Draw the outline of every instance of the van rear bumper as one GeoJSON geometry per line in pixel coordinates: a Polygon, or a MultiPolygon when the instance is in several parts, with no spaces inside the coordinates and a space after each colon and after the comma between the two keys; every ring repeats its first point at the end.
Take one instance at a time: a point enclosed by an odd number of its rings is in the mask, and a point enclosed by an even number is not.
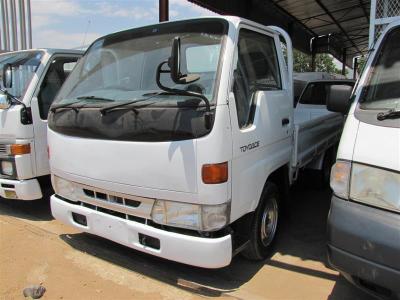
{"type": "Polygon", "coordinates": [[[37,200],[42,198],[43,196],[41,188],[39,182],[36,178],[27,180],[13,180],[0,178],[0,196],[7,199],[24,200],[37,200]]]}
{"type": "Polygon", "coordinates": [[[381,210],[357,203],[340,199],[333,195],[328,220],[328,255],[329,263],[349,280],[361,288],[380,297],[395,297],[400,298],[400,215],[396,213],[381,210]]]}
{"type": "Polygon", "coordinates": [[[85,232],[100,236],[126,246],[133,249],[170,260],[190,265],[207,268],[220,268],[230,264],[232,257],[232,240],[229,234],[225,236],[217,238],[208,238],[196,237],[167,231],[134,221],[121,218],[62,200],[56,194],[51,197],[51,210],[54,217],[64,223],[85,232]],[[77,222],[77,213],[79,218],[83,218],[87,224],[82,226],[82,222],[77,222]],[[149,245],[143,240],[143,235],[152,243],[149,245]],[[159,248],[154,247],[154,241],[158,241],[159,248]]]}

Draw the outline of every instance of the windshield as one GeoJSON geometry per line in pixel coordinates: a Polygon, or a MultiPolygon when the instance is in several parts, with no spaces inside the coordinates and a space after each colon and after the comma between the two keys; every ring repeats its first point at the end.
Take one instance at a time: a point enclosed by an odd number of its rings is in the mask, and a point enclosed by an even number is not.
{"type": "Polygon", "coordinates": [[[361,99],[360,109],[375,109],[379,110],[386,109],[400,109],[400,32],[400,28],[396,28],[389,33],[383,43],[376,60],[371,68],[367,85],[365,86],[362,101],[361,99]]]}
{"type": "MultiPolygon", "coordinates": [[[[178,22],[163,24],[125,31],[107,36],[96,41],[80,61],[64,85],[54,102],[58,104],[66,104],[75,102],[80,97],[79,105],[87,103],[91,106],[104,106],[110,104],[105,102],[93,101],[89,98],[81,100],[86,96],[107,98],[116,102],[131,101],[135,99],[146,97],[149,93],[159,91],[156,81],[156,72],[158,65],[169,58],[174,37],[179,36],[181,40],[181,74],[200,74],[200,79],[195,82],[177,85],[173,83],[169,73],[161,73],[161,83],[165,86],[173,88],[193,91],[201,93],[212,101],[216,82],[217,72],[223,37],[226,32],[226,27],[221,20],[198,20],[187,22],[178,22]]],[[[165,104],[169,99],[173,102],[187,100],[186,96],[170,95],[161,95],[153,96],[151,100],[165,104]]]]}
{"type": "Polygon", "coordinates": [[[0,86],[4,89],[3,82],[3,69],[6,64],[11,64],[13,72],[12,77],[12,87],[7,89],[7,91],[18,98],[22,99],[31,81],[41,62],[43,56],[43,52],[39,51],[30,51],[28,52],[7,53],[0,55],[0,86]]]}

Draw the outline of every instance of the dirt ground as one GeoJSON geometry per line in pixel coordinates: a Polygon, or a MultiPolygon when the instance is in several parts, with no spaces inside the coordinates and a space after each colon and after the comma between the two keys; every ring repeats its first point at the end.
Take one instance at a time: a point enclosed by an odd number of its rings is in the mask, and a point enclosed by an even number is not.
{"type": "Polygon", "coordinates": [[[284,214],[274,253],[270,259],[257,263],[248,261],[239,256],[235,257],[231,265],[220,270],[209,270],[196,268],[168,261],[137,252],[104,239],[79,232],[54,220],[51,215],[48,201],[22,202],[0,199],[0,299],[23,299],[22,290],[31,284],[42,284],[47,290],[42,299],[194,299],[201,298],[248,299],[372,299],[348,283],[335,271],[326,266],[325,234],[326,230],[326,219],[329,209],[330,193],[329,189],[314,189],[310,187],[296,187],[291,191],[292,199],[284,214]]]}

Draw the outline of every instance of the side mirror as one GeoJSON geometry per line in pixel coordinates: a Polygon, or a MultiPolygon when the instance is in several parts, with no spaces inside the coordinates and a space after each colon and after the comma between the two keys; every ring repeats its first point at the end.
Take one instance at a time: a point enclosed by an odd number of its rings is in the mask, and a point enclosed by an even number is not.
{"type": "Polygon", "coordinates": [[[168,60],[168,65],[170,69],[170,76],[174,83],[179,84],[187,84],[195,81],[199,79],[200,77],[199,75],[193,74],[188,75],[186,74],[182,74],[180,70],[181,62],[181,44],[180,37],[175,37],[173,40],[172,46],[171,55],[168,60]]]}
{"type": "Polygon", "coordinates": [[[169,57],[168,61],[168,65],[171,71],[171,78],[175,83],[179,84],[181,79],[182,75],[180,71],[180,57],[181,53],[180,50],[181,46],[180,37],[175,37],[173,40],[170,59],[169,57]]]}
{"type": "Polygon", "coordinates": [[[8,109],[11,105],[11,103],[8,98],[9,97],[1,92],[0,93],[0,110],[4,110],[8,109]]]}
{"type": "Polygon", "coordinates": [[[5,64],[3,70],[3,84],[4,88],[11,88],[12,86],[12,81],[13,77],[12,66],[11,64],[5,64]]]}
{"type": "Polygon", "coordinates": [[[346,85],[331,85],[329,88],[327,95],[327,108],[329,111],[343,113],[341,114],[345,114],[348,112],[350,105],[350,98],[353,88],[352,86],[346,85]]]}

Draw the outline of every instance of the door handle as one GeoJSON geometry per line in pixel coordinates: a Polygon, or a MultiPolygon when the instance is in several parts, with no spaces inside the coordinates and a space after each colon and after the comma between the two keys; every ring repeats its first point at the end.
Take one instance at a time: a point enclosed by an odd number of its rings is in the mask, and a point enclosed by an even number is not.
{"type": "Polygon", "coordinates": [[[289,124],[290,122],[289,118],[283,118],[282,121],[282,126],[285,126],[289,124]]]}

